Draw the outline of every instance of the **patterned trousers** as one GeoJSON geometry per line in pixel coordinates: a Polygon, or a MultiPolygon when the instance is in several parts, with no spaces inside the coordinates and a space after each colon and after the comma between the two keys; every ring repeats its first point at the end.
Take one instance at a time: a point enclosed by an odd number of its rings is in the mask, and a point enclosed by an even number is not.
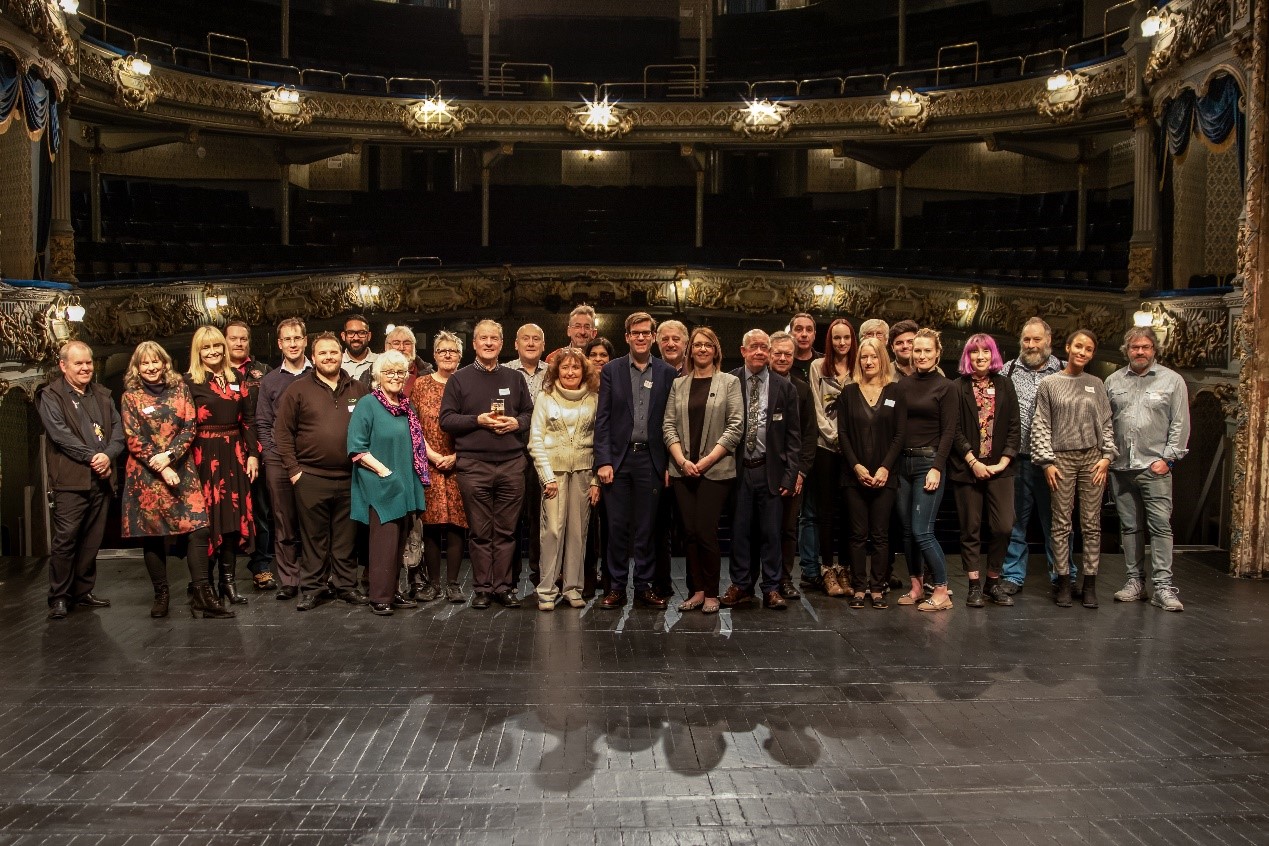
{"type": "Polygon", "coordinates": [[[1099,567],[1101,533],[1100,522],[1100,511],[1106,484],[1095,485],[1092,478],[1094,466],[1102,458],[1101,449],[1095,448],[1055,452],[1055,464],[1062,477],[1052,495],[1052,542],[1056,571],[1060,575],[1070,574],[1072,520],[1073,508],[1078,503],[1083,544],[1082,571],[1084,575],[1096,575],[1099,567]]]}

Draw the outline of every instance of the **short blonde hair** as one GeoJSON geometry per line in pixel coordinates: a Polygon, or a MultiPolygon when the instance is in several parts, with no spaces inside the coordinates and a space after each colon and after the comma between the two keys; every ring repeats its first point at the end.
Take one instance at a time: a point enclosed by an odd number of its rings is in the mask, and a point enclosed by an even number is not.
{"type": "Polygon", "coordinates": [[[229,364],[227,342],[222,332],[215,326],[205,325],[196,330],[191,341],[190,363],[189,368],[190,381],[196,384],[205,384],[209,371],[203,366],[201,358],[201,348],[208,344],[220,344],[225,351],[221,373],[212,375],[222,375],[226,381],[231,383],[239,381],[236,370],[229,364]]]}

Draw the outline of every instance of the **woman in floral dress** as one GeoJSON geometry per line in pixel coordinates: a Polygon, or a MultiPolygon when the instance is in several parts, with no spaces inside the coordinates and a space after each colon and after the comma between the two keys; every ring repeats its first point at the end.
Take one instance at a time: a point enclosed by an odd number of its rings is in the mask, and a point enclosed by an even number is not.
{"type": "Polygon", "coordinates": [[[154,341],[145,341],[136,348],[125,375],[125,390],[121,397],[122,419],[128,450],[122,497],[122,536],[141,538],[145,565],[152,581],[155,596],[150,616],[160,618],[168,615],[170,594],[167,572],[167,548],[172,538],[185,537],[188,545],[187,560],[194,593],[191,609],[195,617],[234,617],[219,604],[208,583],[207,548],[208,541],[207,514],[199,478],[190,455],[196,432],[194,401],[181,376],[173,371],[170,355],[154,341]]]}
{"type": "Polygon", "coordinates": [[[428,375],[419,375],[413,387],[411,400],[417,410],[426,442],[431,481],[426,498],[426,509],[422,516],[424,543],[424,558],[428,580],[416,597],[424,602],[440,597],[440,547],[443,538],[446,545],[446,579],[443,598],[451,602],[460,603],[466,601],[458,581],[467,522],[455,472],[455,454],[451,436],[439,427],[439,412],[446,383],[459,366],[462,354],[462,343],[459,337],[447,331],[441,331],[434,337],[432,350],[437,371],[428,375]]]}
{"type": "Polygon", "coordinates": [[[254,540],[254,523],[250,487],[258,472],[257,444],[253,414],[246,387],[238,373],[229,363],[224,335],[214,326],[203,326],[196,331],[191,342],[190,366],[186,379],[196,410],[197,432],[193,448],[194,462],[198,469],[208,513],[210,574],[218,576],[220,597],[233,604],[244,604],[248,601],[236,591],[237,552],[251,552],[254,540]]]}

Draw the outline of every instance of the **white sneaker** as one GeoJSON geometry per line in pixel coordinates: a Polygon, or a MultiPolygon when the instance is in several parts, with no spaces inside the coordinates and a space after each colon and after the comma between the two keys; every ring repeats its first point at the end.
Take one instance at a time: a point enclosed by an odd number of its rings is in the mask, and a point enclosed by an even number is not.
{"type": "Polygon", "coordinates": [[[1150,601],[1154,605],[1166,611],[1172,611],[1179,612],[1184,610],[1184,606],[1179,599],[1177,589],[1170,585],[1156,586],[1150,601]]]}
{"type": "Polygon", "coordinates": [[[1143,584],[1140,580],[1134,579],[1129,579],[1125,585],[1113,595],[1115,600],[1121,602],[1131,602],[1146,599],[1146,595],[1143,584]]]}

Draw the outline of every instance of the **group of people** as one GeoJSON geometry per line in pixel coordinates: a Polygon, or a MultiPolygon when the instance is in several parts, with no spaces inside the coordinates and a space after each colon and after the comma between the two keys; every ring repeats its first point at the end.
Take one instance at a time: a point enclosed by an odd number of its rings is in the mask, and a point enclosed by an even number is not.
{"type": "Polygon", "coordinates": [[[50,559],[49,618],[63,619],[73,607],[107,607],[95,591],[95,562],[112,496],[122,497],[122,535],[139,541],[154,590],[153,617],[169,613],[168,551],[186,557],[193,616],[223,618],[249,599],[238,591],[238,557],[250,555],[253,584],[306,612],[333,598],[385,615],[429,601],[467,602],[460,577],[464,543],[471,561],[471,608],[519,607],[520,563],[526,550],[537,608],[582,607],[598,588],[600,610],[636,605],[663,610],[674,593],[669,570],[671,538],[680,537],[687,564],[682,613],[756,604],[779,611],[802,595],[793,582],[797,560],[801,587],[844,598],[852,608],[887,608],[896,546],[903,551],[910,580],[897,602],[930,613],[952,608],[946,559],[934,526],[949,483],[956,503],[968,606],[1012,605],[1026,578],[1029,522],[1040,521],[1056,605],[1097,608],[1101,500],[1109,480],[1120,519],[1128,580],[1114,598],[1183,609],[1172,578],[1171,467],[1186,454],[1189,424],[1185,382],[1156,361],[1157,339],[1150,328],[1130,328],[1123,340],[1128,363],[1103,382],[1088,372],[1099,339],[1083,328],[1066,338],[1064,362],[1053,355],[1051,327],[1037,316],[1022,327],[1020,356],[1006,364],[993,337],[979,333],[965,341],[956,379],[943,375],[940,333],[909,322],[831,320],[818,353],[815,317],[798,313],[784,331],[749,330],[740,341],[741,367],[723,370],[724,349],[714,330],[636,312],[624,320],[625,355],[597,333],[594,309],[582,304],[569,315],[567,344],[547,354],[544,333],[535,323],[517,329],[514,360],[502,364],[503,326],[480,320],[469,335],[475,360],[462,368],[463,337],[443,330],[432,341],[432,365],[420,358],[411,329],[391,327],[381,354],[370,351],[370,324],[358,314],[310,339],[298,317],[276,327],[282,363],[274,369],[250,358],[250,327],[239,322],[196,330],[184,374],[154,341],[138,345],[128,366],[119,410],[94,376],[92,349],[74,340],[61,349],[58,374],[36,397],[46,431],[54,536],[50,559]],[[1081,573],[1073,573],[1073,511],[1080,513],[1081,573]],[[722,586],[722,526],[730,540],[727,587],[722,586]],[[528,522],[528,550],[520,549],[520,522],[528,522]]]}

